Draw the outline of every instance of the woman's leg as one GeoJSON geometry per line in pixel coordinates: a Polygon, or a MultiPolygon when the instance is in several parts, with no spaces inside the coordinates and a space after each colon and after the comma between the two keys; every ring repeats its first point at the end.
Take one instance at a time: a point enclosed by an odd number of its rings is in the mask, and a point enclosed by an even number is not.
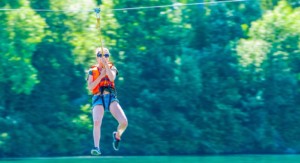
{"type": "Polygon", "coordinates": [[[117,129],[116,138],[119,139],[120,139],[123,133],[126,129],[128,125],[128,121],[126,116],[123,110],[119,104],[119,103],[115,101],[111,103],[110,107],[110,111],[114,117],[118,122],[119,124],[117,129]]]}
{"type": "Polygon", "coordinates": [[[94,143],[94,147],[98,147],[98,149],[100,145],[101,131],[101,126],[104,113],[104,110],[102,105],[96,105],[93,109],[93,133],[94,143]]]}

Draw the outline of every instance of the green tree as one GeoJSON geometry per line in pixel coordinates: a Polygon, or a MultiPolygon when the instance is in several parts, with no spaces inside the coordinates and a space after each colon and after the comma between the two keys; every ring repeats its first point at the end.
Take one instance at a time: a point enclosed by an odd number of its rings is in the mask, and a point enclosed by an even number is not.
{"type": "MultiPolygon", "coordinates": [[[[252,92],[251,99],[256,101],[254,107],[250,107],[249,114],[250,115],[249,122],[258,122],[248,126],[253,129],[253,141],[258,142],[256,149],[260,149],[263,152],[286,152],[299,150],[299,146],[294,144],[298,139],[292,135],[299,133],[299,123],[298,117],[300,113],[297,108],[299,104],[296,99],[299,97],[299,93],[296,89],[299,83],[297,77],[299,70],[294,64],[298,62],[299,50],[299,35],[298,22],[293,20],[299,20],[299,9],[294,10],[286,1],[282,1],[276,6],[272,12],[267,13],[259,20],[254,22],[249,32],[249,39],[240,41],[238,48],[238,53],[240,56],[240,62],[244,68],[242,69],[247,75],[251,75],[251,78],[246,77],[247,83],[251,82],[255,87],[252,87],[252,92]],[[294,127],[286,127],[288,126],[296,126],[294,127]]],[[[252,101],[248,100],[245,105],[251,106],[252,101]]]]}
{"type": "Polygon", "coordinates": [[[259,5],[257,2],[253,3],[244,2],[246,3],[238,3],[226,4],[222,3],[203,6],[204,10],[192,10],[190,15],[195,16],[197,12],[202,14],[199,19],[191,19],[196,21],[191,21],[193,32],[191,41],[189,46],[199,51],[191,64],[196,64],[199,70],[196,74],[201,77],[200,84],[195,88],[199,93],[195,97],[197,100],[195,109],[191,110],[192,113],[200,113],[191,115],[189,119],[195,119],[201,134],[198,138],[199,144],[198,152],[205,153],[235,153],[240,152],[241,147],[246,140],[246,133],[244,129],[242,120],[247,114],[243,112],[239,109],[239,104],[242,97],[240,93],[239,86],[238,64],[233,50],[236,45],[236,41],[241,37],[245,37],[244,27],[250,26],[250,22],[260,16],[259,5]]]}
{"type": "Polygon", "coordinates": [[[1,53],[0,58],[1,65],[0,66],[0,98],[0,116],[1,114],[0,123],[1,127],[0,132],[0,156],[5,155],[10,153],[14,147],[10,146],[10,142],[15,139],[13,132],[16,127],[24,122],[23,114],[18,112],[16,109],[17,105],[15,102],[15,98],[20,94],[30,94],[33,88],[39,81],[36,74],[37,70],[33,67],[31,58],[36,48],[36,46],[44,36],[43,31],[44,33],[43,27],[45,23],[41,17],[31,10],[27,0],[19,0],[17,1],[2,1],[0,4],[1,8],[17,8],[19,7],[27,11],[23,13],[6,11],[0,11],[0,20],[1,28],[0,37],[1,41],[0,48],[1,53]],[[26,23],[28,28],[23,28],[26,23]]]}

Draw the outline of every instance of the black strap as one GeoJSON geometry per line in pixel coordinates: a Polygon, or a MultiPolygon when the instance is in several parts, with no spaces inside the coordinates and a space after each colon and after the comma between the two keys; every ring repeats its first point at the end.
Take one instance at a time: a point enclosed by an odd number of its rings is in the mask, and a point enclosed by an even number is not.
{"type": "Polygon", "coordinates": [[[107,109],[108,111],[110,107],[112,94],[110,92],[109,96],[108,109],[107,109]]]}
{"type": "Polygon", "coordinates": [[[102,100],[103,108],[109,110],[109,108],[111,103],[112,93],[112,89],[114,88],[108,87],[102,87],[98,88],[100,89],[100,95],[102,100]],[[104,108],[106,107],[103,93],[105,89],[109,90],[110,95],[109,93],[109,95],[108,108],[104,108]]]}

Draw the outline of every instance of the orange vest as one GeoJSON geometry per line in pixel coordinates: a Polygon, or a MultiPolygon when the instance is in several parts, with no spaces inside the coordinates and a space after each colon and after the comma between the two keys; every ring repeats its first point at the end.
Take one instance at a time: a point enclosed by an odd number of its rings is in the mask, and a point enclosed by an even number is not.
{"type": "MultiPolygon", "coordinates": [[[[115,84],[114,82],[109,80],[108,75],[106,75],[106,76],[102,78],[100,82],[92,91],[93,94],[96,94],[100,92],[100,88],[103,87],[110,87],[114,89],[115,88],[115,84]]],[[[93,82],[94,81],[99,77],[101,73],[100,74],[100,69],[96,66],[92,66],[91,69],[92,74],[93,78],[93,82]]],[[[109,67],[112,68],[113,64],[109,64],[109,67]]]]}

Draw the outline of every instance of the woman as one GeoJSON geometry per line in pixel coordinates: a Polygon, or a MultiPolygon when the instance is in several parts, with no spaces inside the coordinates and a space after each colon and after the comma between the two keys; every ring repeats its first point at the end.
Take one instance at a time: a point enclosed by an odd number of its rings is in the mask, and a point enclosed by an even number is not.
{"type": "Polygon", "coordinates": [[[100,149],[101,127],[103,116],[105,111],[109,111],[118,122],[119,123],[117,131],[113,132],[113,147],[116,151],[119,149],[121,137],[128,125],[127,117],[122,109],[116,96],[115,85],[114,81],[118,72],[115,66],[109,61],[110,55],[108,48],[96,48],[96,55],[97,65],[91,67],[89,71],[88,80],[88,88],[93,94],[92,103],[93,125],[93,129],[94,147],[91,151],[91,155],[100,155],[101,153],[100,149]]]}

